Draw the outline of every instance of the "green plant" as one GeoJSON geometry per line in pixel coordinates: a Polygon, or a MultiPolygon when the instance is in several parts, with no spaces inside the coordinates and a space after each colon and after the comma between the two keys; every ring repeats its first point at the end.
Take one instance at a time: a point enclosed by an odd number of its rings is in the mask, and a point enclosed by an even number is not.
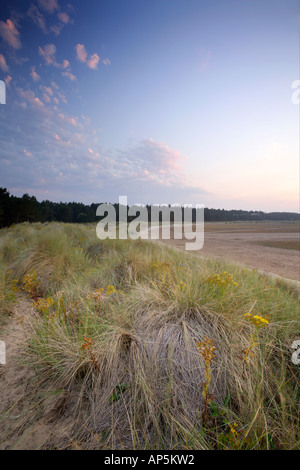
{"type": "Polygon", "coordinates": [[[117,401],[119,400],[121,395],[128,387],[128,385],[126,384],[117,384],[117,385],[114,391],[111,396],[109,401],[112,403],[117,401]]]}
{"type": "Polygon", "coordinates": [[[209,338],[206,335],[203,340],[197,343],[197,348],[201,356],[203,357],[205,365],[205,380],[202,385],[202,390],[201,392],[204,398],[204,402],[203,421],[204,425],[206,425],[207,417],[208,406],[212,399],[213,395],[209,393],[209,389],[211,380],[211,366],[215,355],[214,350],[215,352],[214,342],[209,338]]]}
{"type": "Polygon", "coordinates": [[[243,315],[246,320],[251,324],[254,325],[254,330],[250,335],[250,342],[249,347],[244,350],[243,351],[243,373],[244,375],[245,368],[245,364],[248,364],[250,356],[253,356],[254,354],[253,350],[255,346],[257,346],[258,342],[257,342],[259,331],[263,328],[268,326],[269,322],[266,318],[264,318],[260,315],[254,315],[250,313],[247,313],[243,315]]]}

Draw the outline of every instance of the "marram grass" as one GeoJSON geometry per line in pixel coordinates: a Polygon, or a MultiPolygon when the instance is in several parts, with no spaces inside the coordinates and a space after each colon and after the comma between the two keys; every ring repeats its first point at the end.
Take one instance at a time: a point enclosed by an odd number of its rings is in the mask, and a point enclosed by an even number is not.
{"type": "Polygon", "coordinates": [[[0,420],[0,442],[8,438],[17,440],[25,430],[42,419],[48,409],[52,410],[53,429],[44,448],[119,449],[300,449],[299,367],[291,362],[291,343],[300,337],[299,312],[299,296],[283,283],[277,284],[253,271],[228,263],[200,259],[154,243],[138,241],[97,240],[94,225],[50,224],[22,224],[0,231],[0,301],[2,325],[18,297],[26,294],[32,305],[33,313],[30,317],[21,358],[24,366],[35,373],[27,387],[30,406],[22,411],[22,423],[14,425],[14,436],[9,435],[4,422],[15,419],[12,413],[6,413],[0,420]],[[59,432],[63,427],[64,439],[59,432]]]}

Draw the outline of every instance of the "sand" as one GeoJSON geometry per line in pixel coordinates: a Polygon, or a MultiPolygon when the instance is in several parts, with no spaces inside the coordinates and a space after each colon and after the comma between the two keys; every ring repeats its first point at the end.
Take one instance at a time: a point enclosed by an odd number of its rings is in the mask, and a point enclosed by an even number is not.
{"type": "MultiPolygon", "coordinates": [[[[261,243],[275,242],[280,241],[288,246],[288,242],[295,242],[300,244],[300,240],[299,225],[294,223],[244,223],[205,223],[204,245],[202,249],[198,251],[188,251],[200,257],[221,259],[228,260],[259,271],[270,273],[293,280],[300,281],[300,250],[263,246],[261,243]]],[[[185,246],[186,240],[161,240],[161,241],[171,246],[184,250],[185,246]]]]}

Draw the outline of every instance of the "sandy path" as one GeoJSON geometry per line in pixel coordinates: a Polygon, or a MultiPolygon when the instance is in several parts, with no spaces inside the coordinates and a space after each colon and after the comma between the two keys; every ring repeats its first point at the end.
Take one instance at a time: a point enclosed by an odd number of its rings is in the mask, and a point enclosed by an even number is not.
{"type": "Polygon", "coordinates": [[[36,404],[33,404],[31,399],[33,390],[32,379],[35,375],[34,372],[21,363],[21,353],[26,341],[26,336],[30,326],[30,321],[35,314],[30,300],[23,295],[20,300],[15,304],[13,312],[6,326],[1,330],[0,337],[5,343],[6,347],[6,364],[0,366],[0,450],[13,449],[17,450],[24,449],[39,449],[47,440],[51,431],[51,427],[44,419],[35,419],[33,425],[28,425],[27,417],[28,413],[34,416],[36,412],[36,404]]]}

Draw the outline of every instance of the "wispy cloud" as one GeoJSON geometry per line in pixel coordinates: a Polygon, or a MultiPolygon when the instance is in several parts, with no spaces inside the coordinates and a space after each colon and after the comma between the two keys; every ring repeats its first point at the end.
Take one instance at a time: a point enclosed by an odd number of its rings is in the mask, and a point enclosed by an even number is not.
{"type": "Polygon", "coordinates": [[[57,0],[38,0],[40,7],[49,13],[52,14],[57,10],[59,9],[58,3],[57,0]]]}
{"type": "Polygon", "coordinates": [[[82,128],[82,124],[79,121],[78,117],[71,116],[63,114],[64,113],[59,113],[58,116],[60,120],[72,126],[73,127],[78,128],[82,128]]]}
{"type": "Polygon", "coordinates": [[[69,67],[70,67],[70,62],[68,60],[64,59],[62,63],[62,68],[65,69],[69,67]]]}
{"type": "Polygon", "coordinates": [[[52,27],[50,28],[53,33],[57,36],[59,36],[63,27],[63,24],[61,23],[58,24],[50,26],[52,27]]]}
{"type": "Polygon", "coordinates": [[[7,72],[9,69],[8,65],[7,65],[5,57],[4,58],[3,54],[0,54],[0,68],[2,71],[7,72]]]}
{"type": "Polygon", "coordinates": [[[84,45],[79,43],[79,44],[76,45],[75,48],[78,60],[85,63],[87,59],[87,52],[84,46],[84,45]]]}
{"type": "MultiPolygon", "coordinates": [[[[136,142],[133,146],[121,149],[105,149],[95,141],[92,126],[87,118],[68,115],[60,110],[54,111],[52,103],[42,105],[43,95],[47,95],[53,102],[59,92],[51,82],[51,86],[39,86],[41,97],[30,90],[18,89],[19,95],[29,106],[10,109],[13,115],[18,114],[24,125],[15,127],[14,122],[11,118],[4,122],[4,136],[14,132],[14,144],[11,139],[4,139],[0,158],[1,172],[9,188],[18,187],[21,193],[30,192],[38,197],[74,199],[74,193],[79,200],[88,202],[105,200],[113,202],[118,201],[118,194],[126,194],[132,203],[160,203],[191,202],[196,189],[189,184],[182,168],[185,157],[179,152],[163,143],[150,139],[143,139],[136,142]],[[38,125],[39,133],[35,133],[38,125]],[[137,200],[139,194],[141,199],[137,200]]],[[[197,192],[203,192],[200,187],[197,192]]]]}
{"type": "Polygon", "coordinates": [[[47,93],[43,93],[43,99],[46,104],[47,104],[51,103],[51,99],[49,95],[47,93]]]}
{"type": "Polygon", "coordinates": [[[6,22],[0,21],[0,35],[3,39],[6,42],[13,48],[17,49],[21,48],[22,45],[20,39],[20,34],[12,20],[8,19],[7,20],[6,22]]]}
{"type": "Polygon", "coordinates": [[[148,139],[144,139],[141,141],[134,147],[124,155],[124,162],[137,178],[145,180],[155,180],[156,182],[168,185],[179,184],[181,185],[186,184],[186,177],[183,170],[183,163],[186,157],[182,155],[178,151],[171,149],[163,143],[156,142],[153,138],[148,139]]]}
{"type": "Polygon", "coordinates": [[[44,16],[35,5],[31,4],[31,5],[27,13],[28,15],[38,27],[39,28],[45,33],[49,33],[48,32],[46,25],[46,21],[44,16]]]}
{"type": "Polygon", "coordinates": [[[76,80],[76,76],[69,70],[65,70],[67,71],[63,71],[62,74],[65,77],[69,78],[71,81],[75,81],[76,80]]]}
{"type": "Polygon", "coordinates": [[[53,96],[53,90],[49,87],[41,85],[40,88],[40,89],[43,93],[43,98],[44,102],[48,104],[51,103],[51,99],[53,96]]]}
{"type": "Polygon", "coordinates": [[[79,43],[75,46],[75,47],[77,59],[81,62],[86,63],[89,68],[94,70],[97,69],[99,61],[100,61],[100,56],[96,53],[94,53],[88,57],[88,54],[84,45],[79,43]]]}
{"type": "Polygon", "coordinates": [[[100,60],[99,54],[95,53],[90,56],[91,57],[87,60],[87,64],[90,69],[96,69],[100,60]]]}
{"type": "MultiPolygon", "coordinates": [[[[65,12],[58,12],[57,16],[58,20],[59,20],[57,24],[53,24],[48,28],[46,24],[46,18],[37,7],[37,6],[32,3],[27,13],[32,20],[38,27],[40,29],[46,34],[50,32],[54,33],[57,36],[59,36],[64,26],[72,22],[70,16],[65,12]]],[[[50,13],[54,13],[55,10],[60,7],[54,8],[55,4],[54,3],[51,7],[51,3],[48,9],[47,4],[42,2],[43,4],[43,9],[50,13]]]]}
{"type": "Polygon", "coordinates": [[[72,19],[70,17],[67,13],[63,12],[59,12],[57,16],[59,20],[60,21],[56,24],[51,26],[51,31],[57,36],[59,36],[61,32],[65,25],[70,24],[68,23],[73,23],[72,19]]]}
{"type": "Polygon", "coordinates": [[[53,65],[53,66],[62,70],[62,74],[65,78],[66,77],[72,81],[76,81],[76,77],[71,71],[70,62],[66,59],[63,60],[61,64],[57,62],[56,57],[56,46],[53,44],[48,44],[43,47],[39,46],[38,51],[40,56],[42,56],[47,66],[48,65],[53,65]]]}
{"type": "Polygon", "coordinates": [[[52,81],[51,84],[52,88],[55,88],[57,91],[59,88],[59,86],[55,83],[57,82],[52,81]]]}
{"type": "Polygon", "coordinates": [[[57,63],[55,55],[56,53],[56,46],[53,44],[46,44],[43,49],[40,45],[38,49],[39,55],[43,57],[47,65],[52,65],[56,67],[57,67],[61,66],[57,63]]]}
{"type": "Polygon", "coordinates": [[[25,90],[22,88],[18,87],[17,90],[18,93],[21,98],[26,102],[30,103],[33,108],[35,108],[44,109],[45,107],[44,103],[38,98],[32,90],[25,90]]]}
{"type": "Polygon", "coordinates": [[[63,12],[59,12],[58,15],[59,20],[63,23],[66,24],[68,24],[70,21],[70,17],[67,13],[63,12]]]}
{"type": "Polygon", "coordinates": [[[34,81],[36,82],[40,80],[41,77],[40,76],[35,70],[35,66],[32,66],[30,74],[33,80],[34,81]]]}
{"type": "Polygon", "coordinates": [[[4,81],[5,81],[6,86],[9,86],[10,83],[12,79],[13,78],[9,75],[6,76],[4,81]]]}
{"type": "Polygon", "coordinates": [[[68,102],[65,96],[64,94],[63,96],[63,94],[59,92],[57,93],[59,98],[63,103],[67,104],[68,102]]]}

